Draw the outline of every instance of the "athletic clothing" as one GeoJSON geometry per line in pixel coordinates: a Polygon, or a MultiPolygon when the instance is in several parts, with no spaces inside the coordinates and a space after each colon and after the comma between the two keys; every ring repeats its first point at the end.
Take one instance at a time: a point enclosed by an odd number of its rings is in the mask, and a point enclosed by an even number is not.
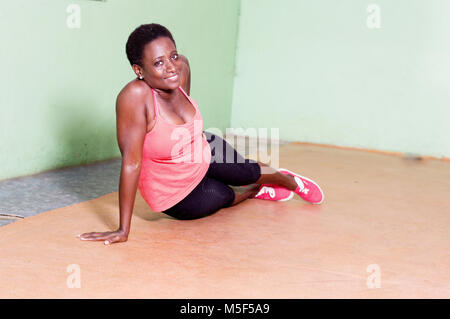
{"type": "Polygon", "coordinates": [[[162,212],[178,219],[195,219],[207,216],[222,208],[229,207],[233,202],[235,198],[235,194],[232,188],[227,185],[239,186],[253,184],[261,177],[261,169],[258,163],[252,160],[245,159],[228,143],[219,137],[208,132],[204,132],[210,145],[211,153],[211,162],[208,170],[205,176],[195,188],[182,200],[174,206],[162,212]]]}
{"type": "Polygon", "coordinates": [[[211,158],[211,152],[210,147],[203,132],[203,121],[197,103],[179,87],[179,89],[195,108],[195,114],[192,120],[184,124],[178,125],[169,123],[161,117],[156,99],[156,93],[152,90],[155,113],[155,124],[151,131],[146,134],[143,147],[141,170],[138,187],[143,198],[154,211],[163,211],[175,205],[188,195],[202,181],[208,170],[211,158]]]}

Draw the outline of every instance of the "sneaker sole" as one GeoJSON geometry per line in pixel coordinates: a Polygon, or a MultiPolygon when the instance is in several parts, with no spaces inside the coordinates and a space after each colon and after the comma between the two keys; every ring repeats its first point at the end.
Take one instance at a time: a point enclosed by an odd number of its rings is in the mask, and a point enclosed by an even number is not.
{"type": "Polygon", "coordinates": [[[319,185],[314,181],[308,178],[293,172],[287,169],[281,168],[280,167],[279,171],[282,170],[288,172],[293,175],[296,176],[298,176],[316,185],[319,189],[322,195],[322,199],[321,201],[316,203],[310,202],[309,203],[313,204],[318,205],[323,203],[325,197],[323,192],[319,185]]]}

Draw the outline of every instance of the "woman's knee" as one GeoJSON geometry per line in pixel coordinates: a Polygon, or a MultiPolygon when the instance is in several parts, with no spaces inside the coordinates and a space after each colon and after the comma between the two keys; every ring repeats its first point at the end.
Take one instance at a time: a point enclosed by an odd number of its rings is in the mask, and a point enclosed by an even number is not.
{"type": "Polygon", "coordinates": [[[235,164],[229,168],[233,168],[232,169],[228,176],[229,181],[229,185],[238,186],[242,186],[246,185],[253,184],[260,178],[261,174],[261,168],[258,163],[245,160],[245,163],[235,164]]]}
{"type": "Polygon", "coordinates": [[[205,177],[201,184],[198,185],[194,191],[179,203],[172,208],[163,212],[180,220],[188,220],[197,219],[208,216],[223,208],[231,206],[234,200],[235,195],[234,190],[227,185],[221,182],[211,178],[205,177]]]}
{"type": "Polygon", "coordinates": [[[261,174],[261,167],[259,163],[251,160],[246,160],[246,161],[243,174],[246,176],[246,184],[252,184],[254,183],[260,178],[261,174]]]}

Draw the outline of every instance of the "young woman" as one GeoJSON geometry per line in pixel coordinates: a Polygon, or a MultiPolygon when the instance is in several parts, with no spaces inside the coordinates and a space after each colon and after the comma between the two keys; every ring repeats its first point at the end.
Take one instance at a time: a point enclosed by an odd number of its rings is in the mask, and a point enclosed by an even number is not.
{"type": "Polygon", "coordinates": [[[187,58],[177,52],[176,44],[170,32],[164,27],[158,24],[146,24],[139,27],[131,33],[126,45],[126,53],[133,70],[138,77],[126,85],[118,95],[116,105],[118,143],[122,156],[122,163],[119,187],[120,226],[116,231],[86,233],[78,236],[83,240],[100,240],[107,244],[126,241],[130,230],[130,223],[136,194],[138,187],[142,196],[152,209],[179,219],[196,219],[212,214],[220,209],[238,204],[248,198],[256,198],[282,201],[291,199],[294,192],[306,201],[316,204],[322,203],[324,196],[319,186],[311,180],[286,170],[276,170],[262,163],[245,159],[220,137],[203,131],[203,122],[197,103],[190,96],[190,68],[187,58]],[[233,190],[229,185],[236,186],[252,185],[243,192],[233,190]]]}

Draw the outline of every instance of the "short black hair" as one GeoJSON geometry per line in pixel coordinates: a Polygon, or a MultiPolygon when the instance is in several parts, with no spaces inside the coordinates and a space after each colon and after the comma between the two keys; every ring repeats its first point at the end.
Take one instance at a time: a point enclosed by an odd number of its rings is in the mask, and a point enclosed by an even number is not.
{"type": "Polygon", "coordinates": [[[136,64],[142,66],[143,53],[145,45],[158,38],[163,37],[168,37],[176,45],[172,35],[168,29],[160,24],[153,23],[151,24],[145,24],[141,25],[134,30],[130,35],[127,41],[126,46],[126,51],[127,57],[131,65],[136,64]]]}

